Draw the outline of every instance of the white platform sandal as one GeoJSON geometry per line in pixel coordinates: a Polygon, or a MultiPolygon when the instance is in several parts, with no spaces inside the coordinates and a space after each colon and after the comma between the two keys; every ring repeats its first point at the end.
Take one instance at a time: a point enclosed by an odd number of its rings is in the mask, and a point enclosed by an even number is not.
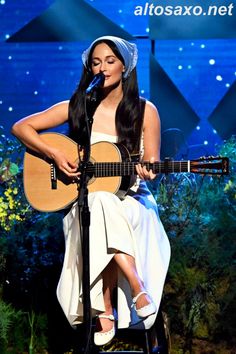
{"type": "Polygon", "coordinates": [[[110,315],[101,315],[103,314],[97,316],[100,318],[108,319],[114,322],[113,325],[112,329],[106,332],[95,332],[94,335],[94,344],[97,346],[102,346],[107,344],[114,338],[115,334],[115,318],[112,314],[110,315]]]}
{"type": "Polygon", "coordinates": [[[138,299],[141,295],[148,295],[149,299],[150,298],[149,294],[145,291],[141,291],[141,292],[137,294],[138,295],[134,297],[132,301],[137,314],[140,318],[145,318],[155,313],[156,313],[157,309],[156,306],[152,300],[151,298],[151,300],[152,302],[145,306],[138,309],[136,307],[136,303],[138,299]]]}

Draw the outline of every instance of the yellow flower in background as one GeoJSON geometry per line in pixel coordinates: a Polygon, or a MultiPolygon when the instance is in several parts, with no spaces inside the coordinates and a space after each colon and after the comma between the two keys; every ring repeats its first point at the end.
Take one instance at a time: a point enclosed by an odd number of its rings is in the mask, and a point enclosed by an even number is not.
{"type": "Polygon", "coordinates": [[[224,192],[226,192],[235,187],[234,186],[234,185],[232,181],[230,179],[226,185],[225,184],[224,192]]]}
{"type": "Polygon", "coordinates": [[[225,186],[224,191],[224,192],[228,194],[229,197],[235,200],[236,200],[236,184],[231,180],[229,180],[225,186]]]}
{"type": "Polygon", "coordinates": [[[26,213],[29,211],[29,207],[22,201],[22,195],[20,191],[16,185],[18,182],[17,177],[13,176],[11,179],[4,183],[5,189],[0,190],[1,195],[0,198],[0,227],[5,231],[10,231],[14,225],[20,222],[24,221],[26,213]]]}

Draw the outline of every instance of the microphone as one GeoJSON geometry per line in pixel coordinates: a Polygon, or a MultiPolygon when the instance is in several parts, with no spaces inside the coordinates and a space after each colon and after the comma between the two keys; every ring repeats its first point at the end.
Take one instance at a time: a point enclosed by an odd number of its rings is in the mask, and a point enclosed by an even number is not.
{"type": "Polygon", "coordinates": [[[101,71],[100,73],[96,74],[86,90],[86,94],[90,93],[91,92],[95,89],[102,86],[104,84],[105,76],[101,71]]]}

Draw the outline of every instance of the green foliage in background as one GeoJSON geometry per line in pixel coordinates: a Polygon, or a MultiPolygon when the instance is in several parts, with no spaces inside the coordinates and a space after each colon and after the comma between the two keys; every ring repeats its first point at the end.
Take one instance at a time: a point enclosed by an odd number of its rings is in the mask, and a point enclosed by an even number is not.
{"type": "Polygon", "coordinates": [[[47,317],[44,304],[48,300],[42,296],[47,294],[47,289],[50,285],[50,269],[60,263],[63,256],[61,246],[62,235],[61,224],[61,216],[57,214],[47,214],[39,213],[31,208],[24,196],[22,180],[23,178],[22,163],[24,148],[16,139],[11,139],[5,136],[3,127],[0,127],[0,241],[0,353],[20,354],[27,353],[31,354],[46,353],[47,345],[47,317]]]}
{"type": "Polygon", "coordinates": [[[231,344],[236,337],[235,322],[235,306],[236,284],[235,256],[236,246],[235,242],[236,230],[236,178],[235,174],[236,158],[236,139],[232,136],[219,150],[219,156],[228,156],[230,160],[230,172],[229,176],[220,177],[202,176],[191,174],[176,174],[161,178],[158,182],[158,186],[152,186],[155,195],[159,206],[160,216],[170,240],[172,252],[171,260],[164,293],[164,307],[170,319],[172,333],[180,334],[185,339],[184,346],[186,350],[191,349],[193,338],[204,339],[216,342],[225,339],[231,344]]]}

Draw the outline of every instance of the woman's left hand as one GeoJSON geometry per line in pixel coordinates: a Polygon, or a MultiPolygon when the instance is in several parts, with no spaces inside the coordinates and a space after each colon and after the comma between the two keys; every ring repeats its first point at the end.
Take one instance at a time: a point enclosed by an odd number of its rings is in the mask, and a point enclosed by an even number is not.
{"type": "MultiPolygon", "coordinates": [[[[152,169],[148,170],[147,169],[145,165],[143,167],[141,164],[137,164],[136,166],[136,170],[139,177],[144,180],[151,180],[155,179],[156,175],[157,174],[153,173],[152,169]]],[[[155,161],[154,157],[153,156],[150,160],[150,163],[154,163],[155,161]]]]}

